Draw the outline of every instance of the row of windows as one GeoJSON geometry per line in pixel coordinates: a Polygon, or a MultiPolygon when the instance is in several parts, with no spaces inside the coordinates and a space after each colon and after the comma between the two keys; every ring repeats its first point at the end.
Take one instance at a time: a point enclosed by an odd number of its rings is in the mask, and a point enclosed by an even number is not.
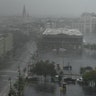
{"type": "Polygon", "coordinates": [[[82,42],[84,40],[81,38],[63,38],[57,39],[53,38],[55,39],[49,38],[51,39],[42,39],[42,43],[43,41],[50,42],[54,42],[52,41],[57,42],[82,42]]]}

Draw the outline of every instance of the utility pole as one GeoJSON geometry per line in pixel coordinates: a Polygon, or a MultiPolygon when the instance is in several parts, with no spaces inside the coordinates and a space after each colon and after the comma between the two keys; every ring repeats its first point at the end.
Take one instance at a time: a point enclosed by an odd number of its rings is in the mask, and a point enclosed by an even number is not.
{"type": "Polygon", "coordinates": [[[9,77],[10,87],[10,91],[12,87],[11,84],[11,77],[9,77]]]}

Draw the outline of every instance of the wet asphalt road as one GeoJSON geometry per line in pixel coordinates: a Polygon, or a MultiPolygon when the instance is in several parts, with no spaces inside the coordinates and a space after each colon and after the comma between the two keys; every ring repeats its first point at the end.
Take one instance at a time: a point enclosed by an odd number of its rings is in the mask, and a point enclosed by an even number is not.
{"type": "MultiPolygon", "coordinates": [[[[78,75],[80,71],[80,67],[84,67],[89,66],[93,67],[95,70],[96,64],[96,59],[89,55],[89,53],[85,53],[81,56],[75,56],[71,54],[72,55],[65,55],[61,53],[63,52],[61,52],[58,54],[55,53],[57,52],[52,52],[54,51],[50,52],[44,54],[44,53],[40,55],[40,58],[44,60],[48,60],[53,61],[57,64],[60,64],[61,68],[64,68],[62,67],[68,65],[68,62],[70,62],[70,64],[72,67],[72,73],[78,73],[78,75]]],[[[25,96],[96,96],[96,93],[95,95],[93,94],[88,94],[90,93],[85,94],[85,92],[82,88],[82,87],[77,84],[75,85],[70,84],[72,85],[67,85],[67,89],[66,94],[60,94],[60,90],[58,84],[56,87],[56,92],[54,94],[43,92],[37,92],[32,86],[27,88],[25,94],[25,96]]]]}
{"type": "MultiPolygon", "coordinates": [[[[72,64],[72,73],[78,73],[78,75],[80,71],[80,67],[92,66],[95,70],[96,64],[96,59],[88,55],[90,54],[86,53],[85,53],[81,56],[75,56],[71,54],[72,55],[66,55],[66,56],[61,52],[58,54],[55,53],[57,52],[52,52],[54,51],[50,52],[44,54],[44,53],[40,55],[40,58],[44,60],[48,60],[53,61],[57,64],[60,64],[61,68],[64,68],[62,67],[68,65],[68,63],[69,61],[71,66],[72,64]]],[[[66,94],[62,94],[62,92],[60,95],[60,89],[58,85],[56,85],[56,90],[54,94],[52,93],[48,93],[40,91],[39,92],[35,89],[34,88],[33,86],[29,86],[27,87],[25,92],[25,96],[96,96],[96,93],[95,95],[93,94],[85,93],[85,92],[82,88],[82,87],[77,84],[75,85],[69,84],[68,86],[67,84],[67,89],[66,94]]]]}
{"type": "Polygon", "coordinates": [[[60,88],[58,84],[56,84],[56,88],[54,93],[41,91],[36,90],[33,85],[29,85],[26,89],[24,95],[25,96],[96,96],[96,93],[94,94],[90,92],[87,92],[87,93],[84,91],[83,91],[82,87],[78,85],[79,84],[73,85],[74,84],[67,85],[67,89],[66,93],[61,92],[60,94],[60,88]]]}
{"type": "Polygon", "coordinates": [[[89,66],[93,67],[94,70],[96,66],[96,58],[93,58],[86,53],[85,53],[81,56],[77,56],[79,55],[75,56],[71,54],[72,55],[67,55],[67,56],[62,54],[62,52],[61,52],[58,54],[57,54],[54,52],[49,52],[51,53],[48,52],[47,54],[43,54],[41,55],[41,59],[46,60],[54,61],[56,64],[60,64],[61,68],[64,68],[62,67],[68,65],[69,62],[72,67],[72,72],[74,73],[78,73],[78,75],[80,71],[80,67],[84,67],[89,66]]]}

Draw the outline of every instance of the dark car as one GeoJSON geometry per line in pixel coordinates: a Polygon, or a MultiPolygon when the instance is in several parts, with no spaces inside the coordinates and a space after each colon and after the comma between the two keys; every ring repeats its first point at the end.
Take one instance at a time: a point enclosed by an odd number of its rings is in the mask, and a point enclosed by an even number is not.
{"type": "Polygon", "coordinates": [[[76,83],[76,79],[75,79],[68,77],[69,78],[64,78],[64,82],[66,82],[68,84],[75,84],[76,83]]]}

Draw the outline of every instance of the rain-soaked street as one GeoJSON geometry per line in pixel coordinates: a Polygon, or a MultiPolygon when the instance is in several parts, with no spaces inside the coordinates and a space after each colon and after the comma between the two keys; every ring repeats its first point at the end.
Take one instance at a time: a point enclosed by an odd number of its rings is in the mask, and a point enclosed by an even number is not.
{"type": "Polygon", "coordinates": [[[67,89],[66,93],[60,92],[60,88],[58,84],[55,84],[56,90],[55,88],[55,92],[47,92],[41,91],[36,89],[35,86],[30,84],[26,89],[25,94],[24,96],[96,96],[96,93],[91,93],[89,89],[87,92],[83,90],[81,86],[77,85],[79,84],[73,85],[74,84],[67,85],[67,89]],[[88,91],[89,91],[89,92],[88,93],[88,91]]]}
{"type": "MultiPolygon", "coordinates": [[[[84,50],[82,55],[81,56],[72,54],[65,54],[65,52],[60,51],[58,55],[55,51],[51,51],[47,53],[40,54],[40,59],[46,60],[53,61],[57,64],[60,64],[61,68],[64,68],[62,67],[68,65],[68,62],[70,62],[70,64],[72,67],[72,73],[74,73],[79,74],[80,72],[80,67],[84,67],[89,66],[93,67],[94,70],[96,67],[96,60],[95,56],[93,59],[92,53],[90,56],[90,51],[86,50],[84,50]]],[[[29,84],[29,87],[28,85],[25,92],[25,96],[96,96],[96,93],[94,93],[89,90],[85,91],[84,88],[76,83],[75,85],[73,84],[71,84],[67,85],[67,90],[65,94],[61,93],[60,95],[60,88],[58,84],[55,84],[56,89],[54,93],[41,91],[36,90],[33,85],[29,84]]]]}
{"type": "MultiPolygon", "coordinates": [[[[89,66],[93,67],[95,70],[96,65],[96,61],[95,58],[91,57],[93,56],[87,55],[90,53],[82,53],[84,54],[80,56],[76,55],[75,56],[71,54],[72,55],[64,55],[64,53],[60,52],[59,54],[55,54],[57,53],[53,51],[51,52],[49,52],[44,54],[44,53],[40,55],[41,58],[40,59],[53,61],[57,64],[60,64],[61,68],[64,68],[62,67],[68,65],[68,62],[70,62],[70,64],[72,67],[72,73],[76,73],[76,74],[78,73],[79,75],[80,71],[80,67],[84,67],[89,66]]],[[[42,91],[44,92],[36,90],[33,86],[29,85],[26,89],[25,94],[25,96],[96,96],[96,94],[91,92],[89,91],[91,90],[85,91],[84,90],[82,87],[83,86],[81,86],[76,83],[75,85],[73,84],[71,84],[67,85],[67,89],[66,94],[61,93],[60,95],[60,88],[58,84],[55,85],[56,87],[55,93],[46,92],[42,91]]]]}
{"type": "Polygon", "coordinates": [[[84,53],[84,54],[80,56],[76,55],[72,54],[74,55],[70,54],[72,55],[65,55],[61,52],[58,54],[57,55],[54,51],[53,54],[51,51],[49,54],[49,52],[46,54],[42,54],[41,57],[43,60],[48,60],[53,61],[57,64],[61,64],[60,65],[63,69],[63,65],[64,66],[68,65],[68,62],[70,62],[70,64],[72,67],[72,72],[75,73],[79,73],[80,71],[80,67],[83,67],[90,66],[94,68],[96,67],[96,59],[94,58],[91,57],[93,56],[89,56],[88,53],[84,53]]]}

